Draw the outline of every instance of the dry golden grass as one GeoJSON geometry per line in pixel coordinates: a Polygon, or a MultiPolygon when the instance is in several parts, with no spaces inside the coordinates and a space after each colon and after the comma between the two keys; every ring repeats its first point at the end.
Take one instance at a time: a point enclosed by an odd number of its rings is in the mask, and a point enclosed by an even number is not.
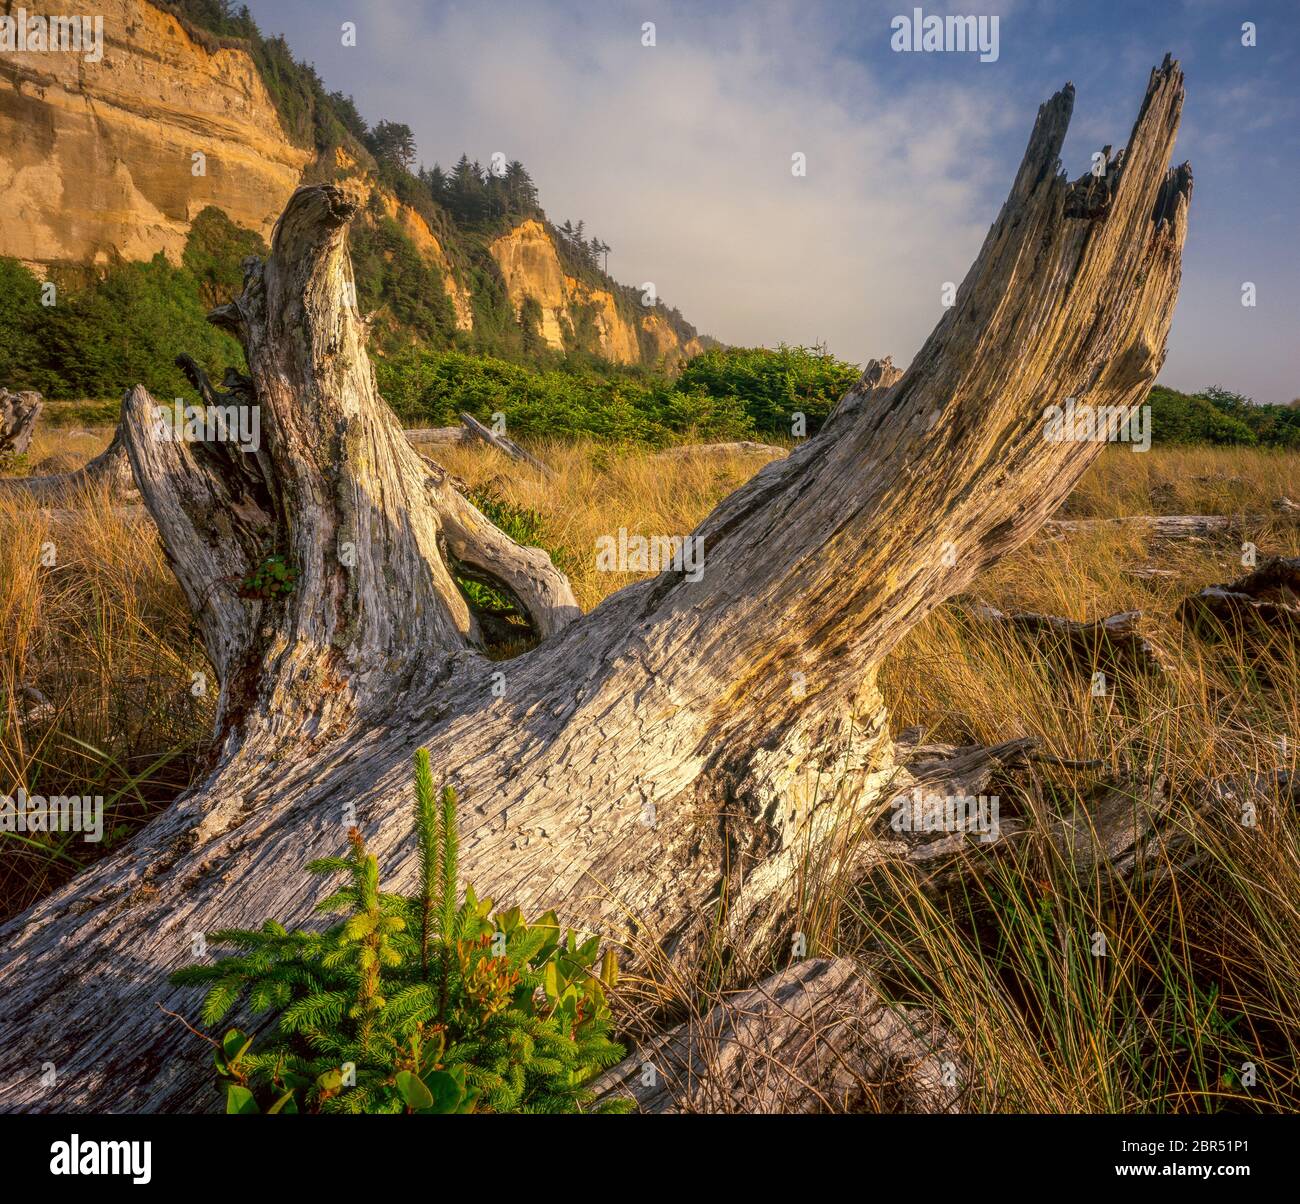
{"type": "MultiPolygon", "coordinates": [[[[1091,674],[1055,667],[1006,632],[972,629],[947,607],[910,635],[887,665],[883,686],[897,726],[923,724],[932,739],[986,744],[1028,734],[1058,758],[1102,761],[1101,769],[1080,772],[1033,767],[1001,785],[1003,810],[1033,818],[1038,831],[1085,802],[1102,775],[1127,776],[1140,789],[1163,779],[1197,856],[1192,869],[1173,862],[1171,880],[1149,888],[1124,886],[1079,868],[1038,837],[982,867],[965,898],[936,900],[916,875],[893,869],[865,887],[831,888],[844,906],[826,943],[863,956],[900,994],[935,1009],[953,1030],[968,1035],[980,1082],[992,1084],[977,1106],[1019,1111],[1142,1111],[1299,1106],[1300,1002],[1296,941],[1300,933],[1300,827],[1290,794],[1270,786],[1260,790],[1254,826],[1245,826],[1234,803],[1211,807],[1211,819],[1191,817],[1215,783],[1243,783],[1295,767],[1300,717],[1300,662],[1294,642],[1283,637],[1266,652],[1231,639],[1203,641],[1172,618],[1177,600],[1207,583],[1244,573],[1228,548],[1183,547],[1156,557],[1173,575],[1153,583],[1127,577],[1124,569],[1148,561],[1150,552],[1109,536],[1056,544],[1040,539],[981,583],[981,592],[1002,604],[1087,619],[1138,608],[1171,667],[1163,676],[1112,673],[1107,697],[1091,696],[1091,674]],[[1106,933],[1107,957],[1092,957],[1088,942],[1095,931],[1106,933]],[[1255,1065],[1257,1084],[1243,1088],[1241,1067],[1255,1065]]],[[[1296,554],[1294,538],[1279,534],[1260,549],[1296,554]]]]}
{"type": "MultiPolygon", "coordinates": [[[[1041,839],[989,862],[963,898],[936,896],[909,872],[888,869],[866,883],[839,882],[832,867],[810,867],[802,924],[816,948],[859,956],[896,998],[927,1006],[964,1038],[982,1084],[970,1106],[989,1109],[1111,1111],[1300,1108],[1300,826],[1292,803],[1266,795],[1255,826],[1199,823],[1191,833],[1200,861],[1159,886],[1117,888],[1066,863],[1041,839]],[[1088,955],[1088,937],[1106,932],[1108,957],[1088,955]],[[1241,1066],[1255,1064],[1256,1086],[1243,1085],[1241,1066]]],[[[1138,608],[1172,668],[1164,676],[1124,678],[1104,699],[1091,696],[1089,675],[1052,665],[1004,632],[972,626],[952,606],[939,609],[890,657],[882,682],[896,730],[920,724],[932,740],[990,743],[1029,734],[1056,757],[1100,762],[1143,783],[1165,777],[1177,807],[1190,807],[1212,781],[1292,768],[1300,725],[1300,669],[1294,644],[1273,647],[1264,679],[1260,651],[1193,635],[1172,617],[1178,600],[1206,584],[1243,573],[1236,543],[1202,540],[1155,546],[1141,531],[1111,529],[1037,538],[974,585],[972,592],[1000,606],[1087,619],[1138,608]]],[[[150,524],[122,524],[101,504],[54,528],[40,512],[0,504],[0,788],[114,794],[112,826],[131,832],[186,785],[205,749],[210,701],[190,695],[191,673],[207,669],[150,524]],[[36,686],[58,714],[22,725],[22,686],[36,686]],[[42,566],[41,547],[56,544],[57,565],[42,566]]],[[[595,572],[595,539],[625,526],[633,534],[684,534],[764,461],[753,457],[659,458],[592,445],[537,447],[558,476],[548,483],[491,452],[466,447],[439,453],[440,462],[466,482],[533,516],[586,610],[636,576],[595,572]]],[[[1145,455],[1109,448],[1065,507],[1073,518],[1161,512],[1268,515],[1277,496],[1300,497],[1300,456],[1241,449],[1155,450],[1145,455]]],[[[87,859],[86,845],[4,838],[0,848],[0,909],[10,913],[50,890],[87,859]]],[[[1100,773],[1038,767],[1005,786],[1005,805],[1044,823],[1088,794],[1100,773]]],[[[63,451],[87,459],[106,439],[40,432],[29,462],[63,451]]],[[[1264,519],[1251,529],[1262,554],[1300,554],[1295,526],[1264,519]]],[[[663,982],[664,997],[680,1000],[687,984],[663,982]]]]}
{"type": "Polygon", "coordinates": [[[1113,517],[1131,514],[1268,514],[1277,497],[1288,496],[1295,500],[1300,487],[1296,453],[1246,448],[1158,448],[1144,455],[1121,447],[1108,448],[1075,489],[1062,512],[1062,517],[1113,517]]]}
{"type": "MultiPolygon", "coordinates": [[[[85,794],[105,797],[104,840],[90,845],[76,835],[48,836],[0,832],[0,916],[18,911],[139,828],[188,785],[207,744],[213,697],[192,694],[192,673],[211,675],[182,597],[151,524],[122,522],[102,499],[93,498],[68,522],[24,504],[0,499],[0,794],[85,794]]],[[[78,462],[102,449],[105,439],[82,439],[75,445],[78,462]]]]}
{"type": "Polygon", "coordinates": [[[594,551],[597,537],[627,528],[630,534],[655,535],[687,534],[717,503],[767,462],[763,456],[704,456],[659,458],[639,452],[625,453],[596,444],[546,444],[534,450],[557,474],[549,482],[497,453],[470,447],[439,450],[437,460],[473,488],[487,487],[512,506],[539,512],[546,532],[547,546],[568,573],[577,601],[586,612],[605,597],[645,574],[596,572],[594,551]]]}

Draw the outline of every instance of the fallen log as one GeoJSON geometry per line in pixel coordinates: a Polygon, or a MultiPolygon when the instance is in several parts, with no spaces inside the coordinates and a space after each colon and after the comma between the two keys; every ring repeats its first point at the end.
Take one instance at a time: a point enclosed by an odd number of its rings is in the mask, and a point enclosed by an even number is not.
{"type": "Polygon", "coordinates": [[[883,1001],[867,974],[849,959],[806,959],[767,978],[758,986],[729,995],[706,1013],[654,1039],[595,1081],[597,1096],[632,1098],[641,1113],[815,1113],[877,1111],[919,1113],[958,1113],[967,1075],[965,1060],[953,1039],[924,1010],[896,1007],[883,1001]]]}
{"type": "Polygon", "coordinates": [[[32,684],[24,683],[18,686],[14,693],[15,697],[17,720],[20,726],[33,725],[47,722],[57,714],[58,709],[41,690],[32,684]]]}
{"type": "Polygon", "coordinates": [[[900,860],[922,871],[930,888],[967,888],[966,877],[979,859],[998,855],[1037,835],[1080,874],[1132,878],[1139,867],[1169,869],[1158,855],[1178,828],[1171,821],[1171,801],[1166,780],[1140,781],[1111,774],[1097,781],[1069,814],[1034,822],[1031,818],[1009,817],[990,809],[988,825],[969,824],[957,830],[929,830],[924,826],[899,826],[891,817],[915,802],[976,799],[991,791],[995,779],[1018,777],[1034,763],[1042,761],[1083,769],[1095,768],[1098,763],[1074,763],[1043,757],[1030,737],[995,746],[909,745],[908,759],[893,783],[896,794],[880,823],[881,843],[855,867],[860,874],[900,860]]]}
{"type": "Polygon", "coordinates": [[[779,458],[788,455],[788,450],[774,445],[753,441],[735,441],[719,443],[675,446],[663,449],[654,453],[655,458],[679,459],[697,456],[718,455],[762,455],[772,458],[779,458]]]}
{"type": "Polygon", "coordinates": [[[509,458],[529,466],[545,477],[550,478],[554,476],[553,470],[504,435],[496,433],[467,413],[461,412],[460,419],[467,433],[473,438],[482,442],[500,452],[509,458]]]}
{"type": "Polygon", "coordinates": [[[1129,611],[1090,621],[1078,621],[1032,612],[1006,613],[984,602],[961,606],[963,616],[984,625],[1008,630],[1042,651],[1060,653],[1074,666],[1090,672],[1102,667],[1121,667],[1156,675],[1166,672],[1168,667],[1164,655],[1141,630],[1142,611],[1129,611]]]}
{"type": "Polygon", "coordinates": [[[194,994],[166,983],[167,972],[192,959],[196,933],[311,917],[303,862],[341,851],[354,824],[398,891],[419,872],[406,818],[410,752],[421,745],[463,798],[461,868],[480,893],[534,911],[554,906],[566,924],[657,953],[689,971],[703,948],[730,941],[737,965],[781,942],[795,907],[794,876],[880,808],[897,772],[876,676],[883,660],[927,613],[1026,542],[1071,491],[1102,445],[1045,438],[1044,410],[1067,396],[1128,411],[1141,404],[1159,369],[1177,293],[1191,184],[1188,168],[1168,169],[1183,97],[1181,72],[1168,59],[1152,76],[1128,145],[1097,178],[1068,181],[1057,162],[1075,99],[1069,86],[1041,107],[1013,187],[956,299],[905,373],[882,394],[761,469],[696,529],[707,555],[703,575],[670,571],[630,585],[579,617],[567,581],[542,554],[518,567],[520,551],[413,450],[377,393],[355,307],[345,238],[358,203],[330,184],[299,188],[277,224],[266,262],[249,261],[242,295],[211,318],[242,341],[263,437],[255,456],[223,445],[156,440],[153,399],[140,387],[127,394],[120,437],[220,683],[212,756],[200,781],[137,836],[0,929],[0,1109],[186,1110],[201,1097],[211,1073],[157,1006],[192,1014],[194,994]],[[483,655],[482,634],[454,579],[454,562],[471,562],[517,596],[542,642],[507,663],[483,655]],[[253,589],[271,555],[293,571],[287,589],[253,589]],[[1086,212],[1075,201],[1102,188],[1110,203],[1086,212]]]}
{"type": "Polygon", "coordinates": [[[462,445],[465,441],[465,430],[463,426],[456,427],[420,428],[407,429],[402,432],[409,442],[417,448],[427,445],[442,446],[462,445]]]}
{"type": "Polygon", "coordinates": [[[1253,528],[1270,520],[1270,516],[1255,515],[1132,515],[1113,518],[1098,519],[1050,520],[1044,524],[1045,533],[1052,534],[1095,532],[1139,528],[1156,539],[1171,540],[1219,536],[1253,528]]]}
{"type": "MultiPolygon", "coordinates": [[[[152,516],[143,504],[96,506],[94,512],[97,516],[109,515],[124,523],[131,524],[143,522],[152,522],[152,516]]],[[[41,509],[41,515],[53,525],[85,523],[88,511],[84,505],[80,507],[50,507],[41,509]]]]}

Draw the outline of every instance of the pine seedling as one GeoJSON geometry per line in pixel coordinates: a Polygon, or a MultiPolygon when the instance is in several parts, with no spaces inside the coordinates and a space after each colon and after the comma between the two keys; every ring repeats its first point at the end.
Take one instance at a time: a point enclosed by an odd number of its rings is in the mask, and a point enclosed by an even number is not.
{"type": "Polygon", "coordinates": [[[493,902],[458,884],[457,795],[449,785],[437,792],[427,749],[415,755],[413,816],[419,868],[418,891],[409,896],[381,893],[377,861],[357,829],[350,831],[347,855],[310,862],[313,873],[346,875],[344,883],[317,905],[317,911],[343,913],[343,920],[324,930],[292,930],[270,920],[260,929],[211,933],[211,942],[238,950],[212,965],[191,966],[174,974],[172,982],[207,986],[201,1020],[216,1026],[240,1003],[254,1013],[277,1011],[279,1022],[259,1047],[239,1029],[228,1030],[214,1059],[229,1113],[320,1112],[627,1111],[629,1100],[595,1102],[585,1083],[624,1054],[610,1036],[611,1022],[605,991],[613,986],[617,968],[610,950],[596,971],[600,941],[563,934],[553,911],[527,925],[517,907],[490,917],[493,902]]]}
{"type": "Polygon", "coordinates": [[[439,869],[438,842],[439,825],[435,806],[435,791],[428,750],[421,748],[415,753],[415,768],[416,822],[420,876],[421,973],[426,982],[429,977],[429,949],[433,937],[434,912],[438,895],[438,873],[439,869]]]}

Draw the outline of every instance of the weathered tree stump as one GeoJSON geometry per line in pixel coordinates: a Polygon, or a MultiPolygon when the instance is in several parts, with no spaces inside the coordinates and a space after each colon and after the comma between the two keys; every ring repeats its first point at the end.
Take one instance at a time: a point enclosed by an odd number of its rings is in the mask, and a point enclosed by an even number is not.
{"type": "Polygon", "coordinates": [[[893,747],[875,679],[882,661],[926,614],[1032,535],[1068,494],[1101,445],[1045,439],[1044,409],[1069,397],[1128,410],[1142,402],[1160,366],[1178,287],[1191,177],[1186,167],[1168,171],[1183,95],[1181,72],[1168,60],[1154,72],[1128,145],[1097,179],[1070,184],[1057,163],[1074,101],[1069,86],[1041,107],[1012,191],[951,307],[905,373],[747,482],[700,524],[706,560],[702,577],[670,571],[623,589],[580,618],[565,580],[542,554],[514,546],[413,450],[375,391],[344,245],[356,203],[328,184],[299,189],[278,223],[268,261],[250,267],[241,297],[212,316],[243,341],[263,436],[258,452],[154,438],[152,400],[138,387],[126,398],[121,440],[221,683],[214,753],[206,777],[126,846],[0,929],[0,1108],[170,1111],[196,1106],[211,1069],[156,1005],[189,1012],[194,994],[167,985],[166,972],[191,959],[195,933],[311,915],[305,861],[342,850],[348,824],[359,825],[394,888],[409,886],[417,870],[406,799],[411,751],[422,744],[463,796],[462,867],[480,892],[531,909],[555,905],[566,921],[688,964],[705,941],[762,954],[781,933],[792,908],[791,876],[804,859],[830,856],[841,824],[879,808],[895,777],[893,747]],[[543,641],[504,665],[483,657],[476,622],[454,579],[454,563],[469,564],[513,593],[543,641]],[[292,590],[261,593],[249,586],[272,555],[293,568],[292,590]],[[1081,213],[1071,199],[1083,188],[1107,190],[1105,210],[1081,213]]]}

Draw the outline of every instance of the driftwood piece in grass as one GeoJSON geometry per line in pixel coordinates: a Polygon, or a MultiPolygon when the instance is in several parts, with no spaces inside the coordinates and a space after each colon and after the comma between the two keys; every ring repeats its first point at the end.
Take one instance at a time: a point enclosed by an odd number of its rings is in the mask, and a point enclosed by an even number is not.
{"type": "Polygon", "coordinates": [[[1157,539],[1170,541],[1184,539],[1222,537],[1252,530],[1276,517],[1264,515],[1131,515],[1113,518],[1057,520],[1053,519],[1044,524],[1046,534],[1094,533],[1139,529],[1157,539]]]}
{"type": "MultiPolygon", "coordinates": [[[[1041,753],[1032,737],[987,747],[918,743],[915,732],[903,733],[897,748],[901,768],[891,783],[896,801],[971,798],[1009,785],[1019,795],[1037,794],[1030,777],[1036,763],[1087,772],[1074,806],[1064,815],[1024,806],[1020,815],[997,814],[987,831],[973,825],[962,831],[897,830],[887,810],[878,822],[882,839],[856,867],[863,875],[888,864],[904,863],[921,871],[929,888],[970,891],[972,873],[982,870],[984,859],[1031,848],[1040,857],[1050,850],[1086,880],[1156,883],[1193,869],[1210,855],[1198,830],[1208,825],[1254,824],[1268,808],[1297,806],[1295,771],[1286,768],[1182,783],[1175,792],[1166,776],[1147,777],[1131,770],[1109,771],[1101,761],[1076,762],[1041,753]]],[[[1294,757],[1294,742],[1282,735],[1276,741],[1283,758],[1294,757]]]]}
{"type": "Polygon", "coordinates": [[[1293,637],[1300,633],[1300,559],[1275,556],[1264,560],[1253,570],[1233,582],[1208,586],[1181,602],[1177,612],[1179,618],[1190,625],[1203,627],[1210,625],[1222,630],[1258,635],[1266,631],[1293,637]]]}
{"type": "Polygon", "coordinates": [[[453,427],[419,428],[404,429],[403,434],[411,444],[417,448],[428,446],[443,447],[463,444],[466,438],[464,426],[453,427]]]}
{"type": "Polygon", "coordinates": [[[43,407],[43,399],[37,391],[12,391],[0,387],[0,466],[26,454],[30,445],[36,422],[43,407]]]}
{"type": "Polygon", "coordinates": [[[107,448],[83,467],[72,472],[45,476],[0,478],[0,499],[28,500],[39,506],[64,506],[117,500],[130,496],[135,488],[120,425],[107,448]]]}
{"type": "Polygon", "coordinates": [[[1078,669],[1091,672],[1101,668],[1126,668],[1157,675],[1165,672],[1168,666],[1165,656],[1141,629],[1143,616],[1141,611],[1129,611],[1090,621],[1079,621],[1032,612],[1007,613],[985,603],[962,605],[961,614],[985,626],[1009,631],[1040,650],[1062,654],[1078,669]]]}
{"type": "MultiPolygon", "coordinates": [[[[731,442],[674,446],[653,453],[655,457],[675,458],[696,455],[741,454],[766,454],[772,456],[782,456],[787,454],[785,449],[754,441],[731,442]]],[[[471,429],[468,424],[456,427],[408,428],[402,432],[416,448],[426,446],[459,446],[474,438],[480,438],[477,433],[471,434],[471,429]]],[[[513,458],[520,457],[498,443],[481,440],[513,458]]],[[[491,434],[491,430],[471,417],[471,422],[491,434]]],[[[517,449],[517,445],[505,439],[510,448],[517,449]]],[[[497,440],[502,440],[503,436],[493,436],[497,440]]]]}
{"type": "Polygon", "coordinates": [[[212,759],[198,782],[137,836],[0,929],[0,1109],[186,1110],[203,1097],[211,1069],[157,1007],[193,1015],[195,992],[167,985],[167,972],[191,959],[195,932],[307,920],[315,902],[303,864],[344,849],[349,824],[361,827],[391,889],[406,890],[419,872],[409,833],[410,754],[421,745],[463,798],[461,869],[481,893],[532,912],[554,906],[564,922],[690,968],[719,939],[734,946],[737,966],[783,942],[797,903],[796,875],[876,815],[897,774],[877,673],[882,662],[927,613],[1026,542],[1068,495],[1102,445],[1046,439],[1042,413],[1068,396],[1129,410],[1141,404],[1160,367],[1179,283],[1191,171],[1169,166],[1183,98],[1181,71],[1168,60],[1153,72],[1128,144],[1104,173],[1071,183],[1058,164],[1075,97],[1069,86],[1041,106],[1011,190],[953,304],[899,380],[754,475],[698,526],[707,559],[703,575],[669,572],[629,585],[580,617],[565,579],[542,553],[516,547],[416,453],[375,389],[345,241],[358,204],[331,184],[299,188],[277,224],[268,260],[248,263],[242,295],[211,318],[242,341],[263,434],[257,453],[152,438],[154,401],[139,387],[127,396],[120,437],[220,682],[212,759]],[[516,595],[542,641],[511,661],[490,661],[453,569],[466,561],[516,595]],[[246,586],[272,550],[293,568],[292,588],[252,597],[246,586]],[[1101,188],[1109,203],[1083,210],[1076,194],[1101,188]]]}
{"type": "Polygon", "coordinates": [[[527,465],[549,479],[555,475],[551,468],[519,446],[505,435],[496,433],[469,414],[462,412],[459,417],[469,435],[516,461],[527,465]]]}
{"type": "Polygon", "coordinates": [[[762,455],[768,458],[779,458],[788,455],[787,449],[769,444],[753,441],[735,441],[709,444],[694,444],[669,447],[653,453],[655,458],[680,459],[698,456],[723,455],[740,455],[751,456],[762,455]]]}
{"type": "MultiPolygon", "coordinates": [[[[93,512],[97,515],[109,515],[126,524],[133,524],[153,521],[152,516],[146,507],[141,504],[123,505],[97,506],[93,512]]],[[[86,523],[88,511],[84,505],[79,507],[48,507],[41,510],[42,516],[54,525],[86,523]]]]}
{"type": "Polygon", "coordinates": [[[730,994],[703,1014],[655,1038],[599,1078],[594,1086],[598,1094],[633,1099],[642,1113],[825,1113],[875,1111],[919,1113],[959,1112],[966,1078],[965,1060],[955,1042],[926,1011],[897,1007],[883,1001],[867,974],[850,959],[812,958],[796,962],[753,987],[730,994]]]}
{"type": "MultiPolygon", "coordinates": [[[[957,830],[913,824],[900,829],[888,811],[880,822],[882,845],[862,867],[863,873],[898,859],[922,871],[930,887],[968,889],[967,876],[987,857],[996,856],[1034,839],[1052,847],[1080,873],[1127,878],[1161,864],[1161,852],[1180,829],[1171,817],[1170,798],[1166,780],[1142,781],[1108,773],[1083,790],[1077,806],[1067,815],[1044,815],[1038,823],[1029,815],[1007,816],[998,795],[983,802],[982,822],[957,830]]],[[[955,815],[952,800],[978,801],[999,780],[1010,783],[1027,776],[1036,762],[1089,771],[1102,767],[1100,762],[1069,762],[1041,754],[1033,738],[1020,738],[996,746],[904,745],[908,758],[895,783],[895,811],[915,800],[923,809],[937,802],[955,815]]]]}

